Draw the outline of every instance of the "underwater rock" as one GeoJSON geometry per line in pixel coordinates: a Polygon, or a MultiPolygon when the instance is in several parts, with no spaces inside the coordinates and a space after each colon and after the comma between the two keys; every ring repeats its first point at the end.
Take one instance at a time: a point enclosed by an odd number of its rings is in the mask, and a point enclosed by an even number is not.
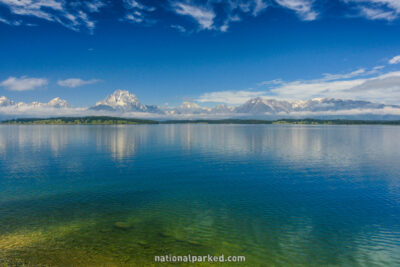
{"type": "Polygon", "coordinates": [[[199,242],[194,240],[188,240],[177,238],[175,238],[175,242],[180,243],[181,243],[191,246],[201,246],[203,245],[199,242]]]}
{"type": "Polygon", "coordinates": [[[142,247],[148,249],[146,248],[150,248],[150,244],[149,244],[145,241],[144,240],[140,240],[139,242],[138,240],[138,244],[142,247]]]}
{"type": "Polygon", "coordinates": [[[98,232],[103,233],[108,233],[112,231],[112,229],[108,228],[103,228],[98,230],[100,231],[98,232]]]}
{"type": "Polygon", "coordinates": [[[159,231],[158,236],[162,238],[166,238],[170,237],[170,236],[162,232],[160,232],[159,231]]]}
{"type": "Polygon", "coordinates": [[[116,222],[115,224],[114,222],[114,227],[118,229],[124,230],[128,230],[132,228],[132,225],[130,223],[124,222],[116,222]]]}

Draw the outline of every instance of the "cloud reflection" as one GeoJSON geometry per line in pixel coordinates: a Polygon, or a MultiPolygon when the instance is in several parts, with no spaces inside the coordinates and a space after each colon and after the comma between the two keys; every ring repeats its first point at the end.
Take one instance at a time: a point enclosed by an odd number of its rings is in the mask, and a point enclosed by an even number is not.
{"type": "Polygon", "coordinates": [[[50,152],[53,157],[67,157],[69,147],[78,148],[89,155],[93,153],[104,153],[118,160],[127,160],[134,156],[141,156],[141,152],[164,149],[166,154],[170,151],[185,150],[194,155],[212,154],[219,157],[229,157],[252,156],[267,160],[273,159],[288,163],[293,162],[311,162],[316,163],[323,162],[332,166],[345,167],[360,161],[367,159],[375,164],[379,163],[386,164],[399,156],[400,146],[400,133],[396,127],[384,126],[336,126],[244,125],[200,125],[184,124],[186,125],[94,126],[1,126],[0,137],[0,153],[4,156],[18,153],[20,159],[27,157],[35,158],[34,153],[50,152]]]}

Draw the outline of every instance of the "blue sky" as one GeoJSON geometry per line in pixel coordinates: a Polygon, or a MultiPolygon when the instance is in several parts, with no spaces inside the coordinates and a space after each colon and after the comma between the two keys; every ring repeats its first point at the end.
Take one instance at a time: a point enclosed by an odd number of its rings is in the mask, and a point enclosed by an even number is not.
{"type": "Polygon", "coordinates": [[[102,99],[117,89],[125,89],[135,93],[145,104],[175,105],[187,100],[209,105],[216,103],[239,104],[255,96],[291,99],[305,99],[315,97],[330,97],[359,99],[396,104],[400,104],[400,36],[400,1],[396,0],[209,0],[155,1],[133,0],[109,1],[103,0],[81,1],[39,0],[0,0],[0,94],[16,101],[32,102],[37,101],[46,102],[55,97],[66,99],[74,106],[89,106],[102,99]]]}

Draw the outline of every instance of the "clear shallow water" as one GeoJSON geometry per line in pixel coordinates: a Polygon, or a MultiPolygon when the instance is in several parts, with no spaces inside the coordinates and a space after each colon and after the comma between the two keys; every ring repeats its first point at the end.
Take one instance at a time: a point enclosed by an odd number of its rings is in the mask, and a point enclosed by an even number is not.
{"type": "Polygon", "coordinates": [[[144,125],[140,126],[0,126],[0,265],[55,266],[151,266],[155,255],[171,254],[176,255],[246,255],[246,263],[239,266],[400,266],[400,127],[376,126],[174,125],[144,125]]]}

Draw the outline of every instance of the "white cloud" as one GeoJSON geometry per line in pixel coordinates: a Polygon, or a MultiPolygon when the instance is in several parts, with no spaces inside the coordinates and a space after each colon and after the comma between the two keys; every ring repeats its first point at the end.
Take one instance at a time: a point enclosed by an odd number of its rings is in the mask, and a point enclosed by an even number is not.
{"type": "Polygon", "coordinates": [[[156,20],[147,18],[147,13],[152,12],[156,10],[156,7],[152,6],[148,6],[143,4],[137,0],[123,0],[124,4],[125,7],[128,11],[123,20],[130,21],[130,22],[139,23],[152,24],[156,22],[156,20]]]}
{"type": "Polygon", "coordinates": [[[366,3],[375,5],[380,6],[385,6],[391,9],[392,9],[398,13],[400,13],[400,2],[397,0],[346,0],[347,2],[351,2],[366,3]]]}
{"type": "Polygon", "coordinates": [[[252,12],[254,16],[257,16],[259,14],[268,7],[268,4],[263,0],[254,0],[255,4],[253,12],[252,12]]]}
{"type": "Polygon", "coordinates": [[[207,30],[213,29],[214,19],[216,16],[213,10],[209,8],[201,7],[184,3],[177,3],[174,5],[174,9],[177,14],[190,16],[194,19],[195,19],[202,29],[209,29],[207,30]]]}
{"type": "Polygon", "coordinates": [[[310,21],[314,20],[317,18],[318,14],[317,12],[313,10],[312,5],[314,1],[312,0],[275,0],[277,3],[283,7],[290,9],[296,12],[303,20],[310,21]]]}
{"type": "Polygon", "coordinates": [[[103,2],[99,0],[91,2],[87,2],[86,4],[90,11],[94,13],[96,12],[100,12],[101,11],[99,10],[107,5],[103,2]]]}
{"type": "Polygon", "coordinates": [[[376,66],[372,69],[376,71],[377,71],[382,69],[386,67],[384,66],[380,65],[382,66],[376,66]]]}
{"type": "MultiPolygon", "coordinates": [[[[183,16],[188,16],[195,20],[201,30],[211,30],[227,32],[232,23],[240,21],[250,16],[258,16],[270,6],[277,6],[294,11],[303,21],[314,21],[320,16],[320,7],[323,0],[180,0],[152,1],[150,6],[146,0],[120,0],[125,10],[120,20],[143,24],[154,24],[157,20],[155,10],[161,10],[183,16]]],[[[84,0],[80,1],[58,0],[0,0],[0,6],[8,7],[9,13],[7,17],[4,12],[0,18],[0,22],[11,26],[30,25],[25,19],[36,18],[57,23],[75,31],[88,30],[91,34],[97,25],[91,14],[101,12],[107,4],[115,5],[117,1],[99,0],[84,0]]],[[[357,14],[371,20],[383,20],[392,21],[400,18],[400,0],[341,0],[351,10],[356,10],[357,14]]],[[[166,25],[182,25],[179,21],[175,22],[170,22],[166,25]]],[[[185,26],[188,31],[193,31],[185,26]]]]}
{"type": "MultiPolygon", "coordinates": [[[[223,32],[227,32],[231,23],[233,22],[237,22],[241,21],[244,14],[249,14],[255,17],[261,14],[265,10],[269,7],[267,0],[249,0],[245,1],[239,0],[231,0],[225,2],[225,9],[224,7],[225,13],[223,14],[218,14],[218,19],[224,22],[216,28],[214,28],[223,32]],[[224,19],[220,19],[221,15],[224,19]]],[[[209,3],[219,3],[222,1],[214,0],[209,0],[209,3]]]]}
{"type": "Polygon", "coordinates": [[[144,20],[143,16],[140,12],[136,11],[136,12],[133,13],[135,14],[128,14],[125,16],[126,20],[131,21],[137,23],[142,23],[144,20]]]}
{"type": "Polygon", "coordinates": [[[2,86],[9,90],[14,91],[22,91],[33,90],[39,87],[42,87],[48,84],[48,80],[41,78],[29,78],[24,76],[19,78],[14,77],[10,77],[0,83],[0,86],[2,86]]]}
{"type": "Polygon", "coordinates": [[[33,16],[51,21],[54,20],[51,14],[48,10],[59,11],[63,10],[62,2],[54,0],[34,0],[30,1],[28,0],[24,1],[18,0],[0,0],[0,3],[7,5],[10,9],[12,13],[19,15],[26,15],[33,16]]]}
{"type": "Polygon", "coordinates": [[[152,6],[148,6],[143,4],[136,0],[124,0],[125,5],[126,3],[127,8],[132,9],[137,9],[149,11],[151,12],[156,10],[156,8],[152,6]]]}
{"type": "Polygon", "coordinates": [[[400,14],[400,1],[396,0],[342,0],[346,3],[355,4],[360,11],[362,16],[368,19],[375,20],[379,19],[382,20],[386,20],[390,21],[394,20],[398,18],[400,14]]]}
{"type": "MultiPolygon", "coordinates": [[[[268,7],[268,1],[266,0],[249,0],[245,1],[239,0],[229,0],[231,1],[227,1],[229,15],[232,17],[236,16],[238,12],[239,11],[243,13],[248,13],[254,16],[257,16],[268,7]]],[[[218,2],[218,0],[214,0],[214,2],[218,2]]]]}
{"type": "Polygon", "coordinates": [[[20,20],[14,21],[16,20],[8,20],[1,17],[0,18],[0,22],[3,23],[14,26],[18,26],[22,25],[22,22],[20,20]]]}
{"type": "Polygon", "coordinates": [[[243,90],[241,91],[226,91],[212,92],[206,93],[202,95],[197,99],[196,100],[197,102],[208,103],[223,103],[230,104],[234,105],[241,104],[253,98],[261,96],[264,96],[268,93],[265,91],[249,91],[243,90]]]}
{"type": "Polygon", "coordinates": [[[273,80],[263,81],[259,83],[258,82],[258,86],[269,86],[281,84],[284,82],[282,79],[275,79],[273,80]]]}
{"type": "Polygon", "coordinates": [[[279,86],[270,90],[273,95],[279,98],[292,99],[309,99],[317,97],[323,97],[365,100],[375,102],[381,102],[391,104],[400,104],[400,72],[389,72],[389,73],[369,78],[363,78],[344,80],[334,80],[332,81],[320,79],[319,80],[286,82],[279,86]]]}
{"type": "Polygon", "coordinates": [[[199,24],[201,30],[215,30],[223,32],[228,31],[231,23],[241,21],[244,14],[249,14],[253,16],[257,16],[263,12],[268,6],[268,0],[230,0],[226,1],[216,0],[207,0],[200,4],[198,2],[191,0],[187,0],[185,1],[181,1],[177,3],[172,1],[170,1],[173,10],[176,14],[190,16],[199,24]]]}
{"type": "Polygon", "coordinates": [[[53,22],[56,22],[72,30],[79,31],[82,27],[87,29],[91,32],[95,26],[95,22],[89,18],[88,13],[94,13],[99,12],[101,8],[105,6],[105,2],[98,0],[92,0],[77,2],[69,2],[61,0],[0,0],[0,5],[4,5],[8,7],[10,11],[13,15],[33,17],[53,22]]]}
{"type": "Polygon", "coordinates": [[[392,11],[387,11],[380,9],[375,9],[367,7],[360,7],[361,13],[367,18],[373,20],[386,20],[391,21],[397,18],[397,16],[396,12],[392,11]]]}
{"type": "Polygon", "coordinates": [[[177,30],[178,31],[182,33],[183,33],[187,32],[186,28],[180,25],[171,25],[170,27],[177,30]]]}
{"type": "Polygon", "coordinates": [[[400,63],[400,55],[394,57],[388,62],[391,64],[396,64],[400,63]]]}
{"type": "Polygon", "coordinates": [[[324,78],[322,79],[327,81],[332,80],[347,79],[359,76],[366,73],[366,70],[362,68],[349,73],[343,74],[332,74],[326,73],[328,74],[323,74],[324,78]]]}
{"type": "Polygon", "coordinates": [[[58,83],[58,85],[66,87],[70,87],[73,88],[85,85],[92,84],[99,82],[99,80],[95,79],[88,80],[84,80],[77,78],[72,78],[64,80],[59,80],[58,83]]]}
{"type": "Polygon", "coordinates": [[[400,71],[383,74],[378,74],[378,72],[383,66],[377,66],[370,70],[360,69],[349,73],[341,74],[324,74],[322,78],[310,80],[300,80],[287,82],[280,79],[262,82],[257,85],[261,88],[267,89],[254,91],[250,90],[209,92],[202,95],[196,100],[197,102],[212,103],[223,103],[236,105],[242,104],[252,98],[257,97],[282,99],[283,100],[306,100],[314,98],[332,98],[345,99],[364,100],[374,102],[379,102],[389,104],[400,104],[400,71]]]}

